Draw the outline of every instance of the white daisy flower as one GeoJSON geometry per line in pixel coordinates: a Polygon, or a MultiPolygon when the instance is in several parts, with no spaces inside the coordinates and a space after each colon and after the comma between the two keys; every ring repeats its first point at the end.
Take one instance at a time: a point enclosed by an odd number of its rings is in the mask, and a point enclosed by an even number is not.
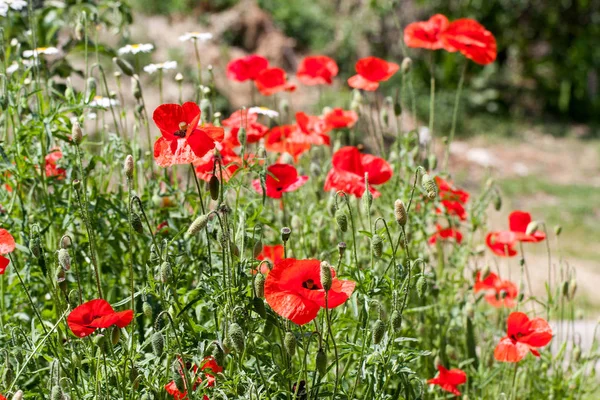
{"type": "Polygon", "coordinates": [[[214,36],[210,33],[206,32],[186,32],[185,34],[179,37],[180,42],[181,41],[188,41],[190,40],[204,42],[211,40],[214,36]]]}
{"type": "Polygon", "coordinates": [[[152,74],[155,72],[159,70],[169,70],[177,68],[177,62],[175,61],[166,61],[168,62],[154,64],[150,64],[144,67],[143,69],[150,74],[152,74]]]}
{"type": "Polygon", "coordinates": [[[91,112],[87,114],[87,118],[90,120],[96,120],[97,118],[97,114],[92,112],[91,112]]]}
{"type": "Polygon", "coordinates": [[[112,105],[113,106],[118,106],[119,102],[115,99],[113,99],[101,96],[95,96],[93,100],[89,103],[89,106],[94,107],[108,108],[112,105]]]}
{"type": "Polygon", "coordinates": [[[37,58],[39,54],[44,55],[53,55],[58,53],[59,51],[57,48],[53,47],[42,47],[32,50],[25,50],[23,53],[23,57],[29,58],[33,57],[37,58]]]}
{"type": "Polygon", "coordinates": [[[267,116],[270,118],[276,118],[280,115],[277,111],[264,107],[252,107],[248,109],[248,113],[253,113],[267,116]]]}
{"type": "Polygon", "coordinates": [[[7,4],[10,8],[14,10],[19,11],[27,7],[27,1],[23,0],[3,0],[3,3],[7,4]]]}
{"type": "Polygon", "coordinates": [[[8,10],[9,9],[8,4],[4,3],[5,2],[0,2],[0,16],[5,17],[7,16],[8,10]]]}
{"type": "Polygon", "coordinates": [[[150,52],[154,49],[154,45],[150,44],[129,44],[117,50],[119,54],[136,54],[141,52],[145,53],[149,53],[150,52]]]}
{"type": "Polygon", "coordinates": [[[14,62],[6,68],[6,72],[8,75],[12,74],[18,70],[19,68],[19,64],[16,62],[14,62]]]}

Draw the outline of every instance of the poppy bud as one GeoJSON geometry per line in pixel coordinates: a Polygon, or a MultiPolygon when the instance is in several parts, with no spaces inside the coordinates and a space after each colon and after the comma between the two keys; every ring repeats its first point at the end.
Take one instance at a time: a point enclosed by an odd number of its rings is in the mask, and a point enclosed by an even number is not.
{"type": "Polygon", "coordinates": [[[386,329],[386,325],[382,320],[378,319],[375,323],[373,327],[372,336],[373,343],[376,345],[380,343],[383,338],[386,329]]]}
{"type": "Polygon", "coordinates": [[[339,243],[338,244],[338,249],[340,257],[344,257],[343,256],[347,247],[347,244],[345,242],[341,242],[339,243]]]}
{"type": "Polygon", "coordinates": [[[69,253],[68,250],[62,248],[58,250],[58,260],[60,265],[63,269],[67,271],[70,270],[71,266],[71,258],[69,253]]]}
{"type": "Polygon", "coordinates": [[[124,172],[127,178],[131,180],[133,178],[134,168],[134,163],[133,156],[131,155],[127,155],[124,162],[124,172]]]}
{"type": "Polygon", "coordinates": [[[332,281],[332,274],[331,267],[328,262],[324,261],[320,263],[320,278],[321,284],[323,288],[326,292],[330,290],[331,289],[332,281]]]}
{"type": "Polygon", "coordinates": [[[267,153],[265,148],[261,144],[257,150],[256,154],[258,159],[266,159],[267,157],[267,153]]]}
{"type": "Polygon", "coordinates": [[[425,292],[427,289],[427,281],[425,277],[426,276],[421,275],[416,284],[416,287],[418,296],[422,298],[424,296],[425,292]]]}
{"type": "Polygon", "coordinates": [[[427,159],[427,169],[434,170],[437,166],[437,156],[436,158],[435,154],[430,154],[427,159]]]}
{"type": "Polygon", "coordinates": [[[63,400],[63,392],[60,386],[59,385],[55,385],[52,387],[50,399],[53,400],[63,400]]]}
{"type": "Polygon", "coordinates": [[[382,254],[383,245],[383,241],[381,237],[377,234],[375,234],[372,239],[371,244],[373,254],[376,258],[380,258],[382,254]]]}
{"type": "Polygon", "coordinates": [[[291,358],[295,355],[296,347],[296,340],[295,335],[291,332],[287,331],[285,335],[284,342],[284,346],[287,353],[291,358]]]}
{"type": "Polygon", "coordinates": [[[292,231],[291,230],[289,227],[283,227],[280,232],[282,240],[284,243],[288,241],[292,231]]]}
{"type": "Polygon", "coordinates": [[[363,102],[363,98],[361,93],[360,90],[356,89],[354,89],[352,93],[352,103],[359,107],[363,102]]]}
{"type": "Polygon", "coordinates": [[[153,243],[150,248],[150,254],[149,259],[150,263],[155,264],[156,264],[160,261],[160,257],[155,245],[153,243]]]}
{"type": "Polygon", "coordinates": [[[211,353],[212,357],[216,360],[217,364],[222,366],[225,362],[225,353],[220,345],[216,342],[214,342],[211,347],[211,353]]]}
{"type": "Polygon", "coordinates": [[[82,141],[83,137],[83,133],[79,123],[75,122],[72,127],[72,129],[71,133],[73,142],[77,145],[79,145],[82,141]]]}
{"type": "Polygon", "coordinates": [[[240,251],[238,247],[235,242],[232,241],[229,243],[230,253],[236,257],[240,257],[240,251]]]}
{"type": "Polygon", "coordinates": [[[18,390],[13,396],[11,400],[22,400],[24,395],[24,392],[22,390],[18,390]]]}
{"type": "Polygon", "coordinates": [[[168,283],[172,276],[172,269],[171,264],[167,261],[166,261],[162,263],[160,270],[160,279],[162,283],[168,283]]]}
{"type": "Polygon", "coordinates": [[[405,57],[402,61],[401,66],[401,70],[402,74],[407,74],[410,70],[412,66],[412,59],[408,57],[405,57]]]}
{"type": "Polygon", "coordinates": [[[481,271],[480,278],[482,280],[486,279],[489,275],[491,271],[490,272],[490,267],[489,265],[485,265],[481,271]]]}
{"type": "Polygon", "coordinates": [[[239,143],[243,146],[245,146],[247,138],[247,132],[245,128],[243,127],[242,127],[238,130],[238,134],[237,136],[239,143]]]}
{"type": "Polygon", "coordinates": [[[494,198],[493,197],[494,208],[496,211],[500,211],[502,207],[502,198],[499,193],[496,192],[494,198]]]}
{"type": "Polygon", "coordinates": [[[253,250],[253,257],[256,258],[259,256],[263,249],[263,244],[261,240],[259,238],[254,245],[253,250]]]}
{"type": "Polygon", "coordinates": [[[134,231],[138,233],[143,233],[143,227],[140,215],[135,212],[131,212],[131,225],[134,231]]]}
{"type": "Polygon", "coordinates": [[[581,349],[580,347],[576,345],[573,350],[573,358],[575,362],[579,362],[581,358],[581,349]]]}
{"type": "Polygon", "coordinates": [[[138,79],[134,78],[131,79],[132,94],[133,96],[136,100],[140,100],[142,97],[142,93],[140,84],[138,79]]]}
{"type": "MultiPolygon", "coordinates": [[[[372,193],[368,190],[365,190],[361,200],[362,200],[365,212],[365,213],[369,213],[369,212],[371,208],[373,197],[372,193]]],[[[365,183],[368,184],[368,181],[365,183]]]]}
{"type": "Polygon", "coordinates": [[[14,372],[12,368],[12,365],[10,363],[6,364],[4,372],[2,377],[3,383],[4,385],[8,387],[12,382],[14,378],[14,372]]]}
{"type": "Polygon", "coordinates": [[[264,295],[265,277],[262,273],[258,273],[255,277],[254,284],[256,296],[263,299],[264,295]]]}
{"type": "Polygon", "coordinates": [[[112,331],[111,338],[111,339],[113,346],[115,346],[117,345],[119,341],[121,336],[121,329],[115,326],[112,331]]]}
{"type": "Polygon", "coordinates": [[[186,372],[181,369],[181,362],[178,360],[174,360],[171,366],[171,376],[177,388],[180,392],[185,392],[185,384],[184,379],[182,375],[186,372]]]}
{"type": "Polygon", "coordinates": [[[537,221],[532,221],[527,225],[526,230],[526,234],[529,235],[533,235],[535,231],[537,231],[539,224],[537,221]]]}
{"type": "Polygon", "coordinates": [[[151,340],[152,349],[155,356],[159,357],[163,354],[164,348],[164,339],[163,335],[159,332],[157,331],[152,335],[151,340]]]}
{"type": "Polygon", "coordinates": [[[195,219],[188,229],[187,233],[187,236],[192,236],[196,234],[202,230],[207,226],[209,220],[209,216],[207,215],[201,215],[195,219]]]}
{"type": "Polygon", "coordinates": [[[562,230],[562,226],[558,225],[557,224],[554,228],[555,235],[558,236],[561,234],[562,230]]]}
{"type": "Polygon", "coordinates": [[[40,237],[35,236],[30,242],[29,248],[32,254],[35,258],[39,258],[41,254],[41,242],[39,238],[40,237]]]}
{"type": "Polygon", "coordinates": [[[437,193],[437,186],[434,180],[434,179],[431,178],[429,174],[424,174],[422,178],[422,186],[426,193],[428,198],[430,199],[434,199],[436,197],[437,193]]]}
{"type": "Polygon", "coordinates": [[[266,311],[265,307],[264,302],[261,298],[255,296],[252,300],[253,309],[260,317],[265,318],[266,316],[266,311]]]}
{"type": "Polygon", "coordinates": [[[211,197],[212,200],[217,201],[219,197],[220,182],[216,175],[212,175],[209,181],[209,189],[211,197]]]}
{"type": "Polygon", "coordinates": [[[153,312],[152,307],[148,302],[144,301],[142,305],[142,308],[143,314],[149,318],[152,318],[153,312]]]}
{"type": "Polygon", "coordinates": [[[327,355],[323,349],[324,348],[320,348],[317,353],[316,356],[315,362],[317,371],[318,371],[320,376],[324,376],[326,374],[328,361],[327,359],[327,355]]]}
{"type": "Polygon", "coordinates": [[[113,61],[119,68],[124,74],[130,77],[133,76],[134,72],[133,66],[128,62],[123,59],[114,56],[113,61]]]}
{"type": "Polygon", "coordinates": [[[568,298],[569,292],[569,281],[564,281],[562,285],[562,293],[564,297],[568,298]]]}
{"type": "Polygon", "coordinates": [[[274,326],[272,321],[270,319],[266,319],[265,322],[265,323],[263,330],[263,334],[266,336],[264,337],[268,337],[271,335],[274,326]]]}
{"type": "Polygon", "coordinates": [[[76,352],[73,352],[71,358],[71,362],[76,368],[80,368],[81,366],[81,361],[79,357],[76,352]]]}
{"type": "Polygon", "coordinates": [[[340,209],[338,209],[335,214],[335,218],[338,226],[339,228],[342,232],[346,232],[348,228],[348,222],[346,214],[340,209]]]}
{"type": "Polygon", "coordinates": [[[401,313],[397,310],[395,310],[392,314],[390,320],[391,318],[391,325],[393,329],[395,332],[399,332],[401,328],[402,322],[402,317],[401,313]]]}
{"type": "Polygon", "coordinates": [[[408,216],[403,201],[399,199],[397,199],[394,204],[394,212],[397,223],[401,226],[405,226],[407,222],[408,216]]]}
{"type": "Polygon", "coordinates": [[[577,290],[577,281],[573,278],[572,278],[569,283],[569,286],[568,297],[571,301],[573,299],[577,290]]]}
{"type": "Polygon", "coordinates": [[[229,326],[228,337],[233,347],[233,349],[240,353],[242,353],[244,349],[244,334],[242,328],[236,323],[231,323],[229,326]]]}
{"type": "Polygon", "coordinates": [[[393,106],[394,114],[397,118],[398,117],[402,114],[402,108],[400,100],[398,98],[398,100],[394,102],[393,106]]]}

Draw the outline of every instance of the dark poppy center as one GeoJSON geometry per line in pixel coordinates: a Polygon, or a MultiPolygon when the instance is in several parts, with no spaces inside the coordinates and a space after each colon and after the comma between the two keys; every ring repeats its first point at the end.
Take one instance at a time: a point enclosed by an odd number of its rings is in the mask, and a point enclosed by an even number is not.
{"type": "Polygon", "coordinates": [[[308,279],[302,283],[302,287],[309,290],[318,290],[319,288],[312,279],[308,279]]]}
{"type": "Polygon", "coordinates": [[[283,187],[276,187],[277,192],[278,191],[282,191],[283,189],[283,187]]]}
{"type": "Polygon", "coordinates": [[[178,137],[183,138],[186,136],[188,125],[186,122],[180,122],[179,125],[179,130],[173,133],[174,135],[178,137]]]}

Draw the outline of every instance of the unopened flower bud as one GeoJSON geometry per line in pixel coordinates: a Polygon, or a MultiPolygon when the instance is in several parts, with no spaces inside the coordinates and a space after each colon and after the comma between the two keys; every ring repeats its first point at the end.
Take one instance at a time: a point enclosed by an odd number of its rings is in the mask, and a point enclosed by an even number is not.
{"type": "Polygon", "coordinates": [[[123,59],[114,56],[113,61],[120,69],[124,74],[130,77],[133,76],[134,72],[133,66],[130,63],[123,59]]]}
{"type": "Polygon", "coordinates": [[[29,248],[32,254],[35,258],[39,258],[41,254],[41,242],[38,236],[35,236],[34,238],[30,240],[30,243],[29,248]]]}
{"type": "Polygon", "coordinates": [[[124,162],[124,172],[127,178],[131,180],[133,178],[134,168],[134,160],[132,155],[127,155],[124,162]]]}
{"type": "Polygon", "coordinates": [[[73,142],[77,145],[79,145],[82,141],[83,137],[83,133],[79,123],[75,122],[73,124],[71,133],[73,142]]]}
{"type": "Polygon", "coordinates": [[[398,100],[394,102],[393,106],[394,114],[397,118],[398,117],[402,114],[402,108],[400,100],[398,98],[398,100]]]}
{"type": "Polygon", "coordinates": [[[407,57],[406,57],[402,60],[401,67],[401,71],[403,74],[407,74],[410,70],[412,66],[412,62],[411,58],[407,57]]]}
{"type": "Polygon", "coordinates": [[[62,389],[59,385],[55,385],[52,387],[50,399],[53,400],[63,400],[63,393],[62,389]]]}
{"type": "Polygon", "coordinates": [[[337,224],[339,228],[342,232],[346,232],[348,229],[348,222],[346,214],[340,209],[338,209],[335,214],[335,217],[337,224]]]}
{"type": "Polygon", "coordinates": [[[562,230],[562,226],[558,225],[557,224],[554,228],[555,235],[558,236],[561,234],[562,230]]]}
{"type": "Polygon", "coordinates": [[[183,81],[183,75],[181,73],[177,73],[174,78],[176,82],[180,82],[183,81]]]}
{"type": "Polygon", "coordinates": [[[153,312],[152,306],[146,301],[144,301],[142,305],[142,310],[144,315],[149,318],[152,318],[153,312]]]}
{"type": "Polygon", "coordinates": [[[381,342],[385,333],[386,327],[385,323],[380,319],[378,319],[375,323],[373,327],[372,336],[373,343],[377,345],[381,342]]]}
{"type": "Polygon", "coordinates": [[[379,258],[381,257],[382,253],[383,245],[383,241],[381,237],[377,234],[375,234],[372,239],[371,244],[371,246],[374,257],[379,258]]]}
{"type": "Polygon", "coordinates": [[[422,186],[426,193],[428,198],[432,200],[433,199],[437,196],[437,186],[435,182],[431,177],[429,174],[424,174],[422,177],[422,186]]]}
{"type": "Polygon", "coordinates": [[[161,264],[160,271],[160,279],[162,283],[166,283],[169,282],[172,276],[172,269],[171,264],[167,261],[166,261],[161,264]]]}
{"type": "Polygon", "coordinates": [[[162,334],[162,333],[157,331],[152,335],[151,340],[152,349],[155,356],[159,357],[163,354],[164,348],[164,338],[162,334]]]}
{"type": "Polygon", "coordinates": [[[116,346],[118,343],[120,339],[121,335],[121,329],[118,327],[116,325],[113,329],[111,336],[111,339],[113,346],[116,346]]]}
{"type": "Polygon", "coordinates": [[[259,272],[255,277],[254,284],[255,292],[257,297],[262,298],[264,297],[265,277],[262,273],[259,272]]]}
{"type": "Polygon", "coordinates": [[[399,199],[397,199],[394,204],[394,212],[397,223],[401,226],[405,226],[407,222],[408,216],[403,201],[399,199]]]}
{"type": "Polygon", "coordinates": [[[61,267],[65,270],[70,270],[71,266],[71,258],[69,253],[68,250],[62,248],[58,250],[58,260],[61,267]]]}
{"type": "Polygon", "coordinates": [[[230,323],[228,331],[228,337],[231,342],[233,349],[240,353],[244,352],[244,334],[242,328],[236,323],[230,323]]]}
{"type": "Polygon", "coordinates": [[[496,211],[500,211],[502,207],[502,198],[499,193],[496,192],[493,199],[494,208],[496,211]]]}
{"type": "Polygon", "coordinates": [[[425,277],[426,276],[421,275],[416,284],[417,293],[420,298],[422,298],[424,295],[427,289],[427,281],[425,277]]]}
{"type": "Polygon", "coordinates": [[[280,163],[284,164],[293,165],[294,163],[294,157],[290,154],[291,153],[285,152],[281,154],[280,159],[280,163]]]}
{"type": "Polygon", "coordinates": [[[347,244],[345,242],[341,242],[339,243],[338,244],[338,249],[340,257],[344,257],[343,256],[347,247],[347,244]]]}
{"type": "Polygon", "coordinates": [[[212,175],[209,181],[209,190],[211,197],[211,199],[215,201],[218,200],[219,196],[220,184],[219,180],[216,175],[212,175]]]}
{"type": "Polygon", "coordinates": [[[192,236],[196,234],[202,230],[207,226],[209,220],[209,216],[207,215],[201,215],[195,219],[188,229],[187,234],[187,236],[192,236]]]}
{"type": "Polygon", "coordinates": [[[140,83],[136,76],[135,78],[131,78],[131,88],[133,97],[137,100],[140,100],[142,97],[142,93],[140,83]]]}
{"type": "Polygon", "coordinates": [[[135,212],[131,212],[131,225],[134,231],[138,233],[143,233],[143,226],[142,221],[140,215],[135,212]]]}
{"type": "Polygon", "coordinates": [[[288,241],[292,231],[291,230],[289,227],[282,227],[280,233],[281,233],[281,237],[283,242],[287,242],[288,241]]]}
{"type": "Polygon", "coordinates": [[[402,317],[401,313],[397,310],[395,310],[392,314],[390,319],[391,321],[391,325],[395,332],[397,333],[400,331],[402,323],[402,317]]]}
{"type": "Polygon", "coordinates": [[[569,286],[568,297],[571,301],[573,299],[576,293],[577,289],[577,282],[575,278],[572,278],[569,282],[569,286]]]}
{"type": "Polygon", "coordinates": [[[18,390],[13,396],[11,400],[22,400],[24,395],[24,392],[22,390],[18,390]]]}
{"type": "Polygon", "coordinates": [[[328,262],[324,261],[323,260],[320,264],[320,279],[322,287],[326,292],[330,290],[331,289],[332,281],[332,274],[331,267],[328,262]]]}
{"type": "Polygon", "coordinates": [[[489,275],[491,271],[489,265],[485,265],[481,271],[480,278],[482,280],[486,279],[489,275]]]}
{"type": "Polygon", "coordinates": [[[178,360],[174,360],[171,366],[171,377],[175,384],[177,389],[181,392],[185,392],[185,383],[184,379],[182,375],[186,372],[181,368],[181,362],[178,360]]]}
{"type": "Polygon", "coordinates": [[[324,376],[326,374],[328,361],[327,359],[327,355],[323,349],[324,348],[320,348],[317,353],[316,356],[315,362],[316,366],[316,368],[320,376],[324,376]]]}
{"type": "Polygon", "coordinates": [[[539,224],[537,221],[532,221],[527,225],[526,230],[526,235],[532,235],[537,231],[539,224]]]}
{"type": "Polygon", "coordinates": [[[295,355],[296,347],[296,340],[295,335],[291,332],[287,331],[285,335],[284,342],[284,347],[287,353],[291,358],[295,355]]]}
{"type": "Polygon", "coordinates": [[[247,138],[247,132],[245,128],[243,127],[242,127],[238,130],[238,134],[237,136],[239,143],[243,146],[245,146],[247,138]]]}

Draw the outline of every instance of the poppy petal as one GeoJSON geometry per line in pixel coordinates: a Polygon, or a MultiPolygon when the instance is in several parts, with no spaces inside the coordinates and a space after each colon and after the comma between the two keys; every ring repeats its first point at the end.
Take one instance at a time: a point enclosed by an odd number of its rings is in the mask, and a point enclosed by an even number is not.
{"type": "Polygon", "coordinates": [[[509,337],[505,337],[499,342],[494,351],[494,357],[497,361],[504,362],[517,362],[521,360],[526,356],[529,351],[529,347],[522,343],[517,342],[513,342],[509,337]]]}
{"type": "Polygon", "coordinates": [[[358,74],[351,77],[347,81],[348,85],[353,88],[357,89],[361,89],[367,91],[376,91],[379,86],[379,82],[371,81],[358,74]]]}
{"type": "Polygon", "coordinates": [[[10,263],[10,259],[0,255],[0,275],[2,275],[4,274],[6,269],[10,263]]]}
{"type": "Polygon", "coordinates": [[[7,254],[13,252],[16,246],[16,244],[14,238],[6,229],[0,228],[0,255],[7,254]]]}

